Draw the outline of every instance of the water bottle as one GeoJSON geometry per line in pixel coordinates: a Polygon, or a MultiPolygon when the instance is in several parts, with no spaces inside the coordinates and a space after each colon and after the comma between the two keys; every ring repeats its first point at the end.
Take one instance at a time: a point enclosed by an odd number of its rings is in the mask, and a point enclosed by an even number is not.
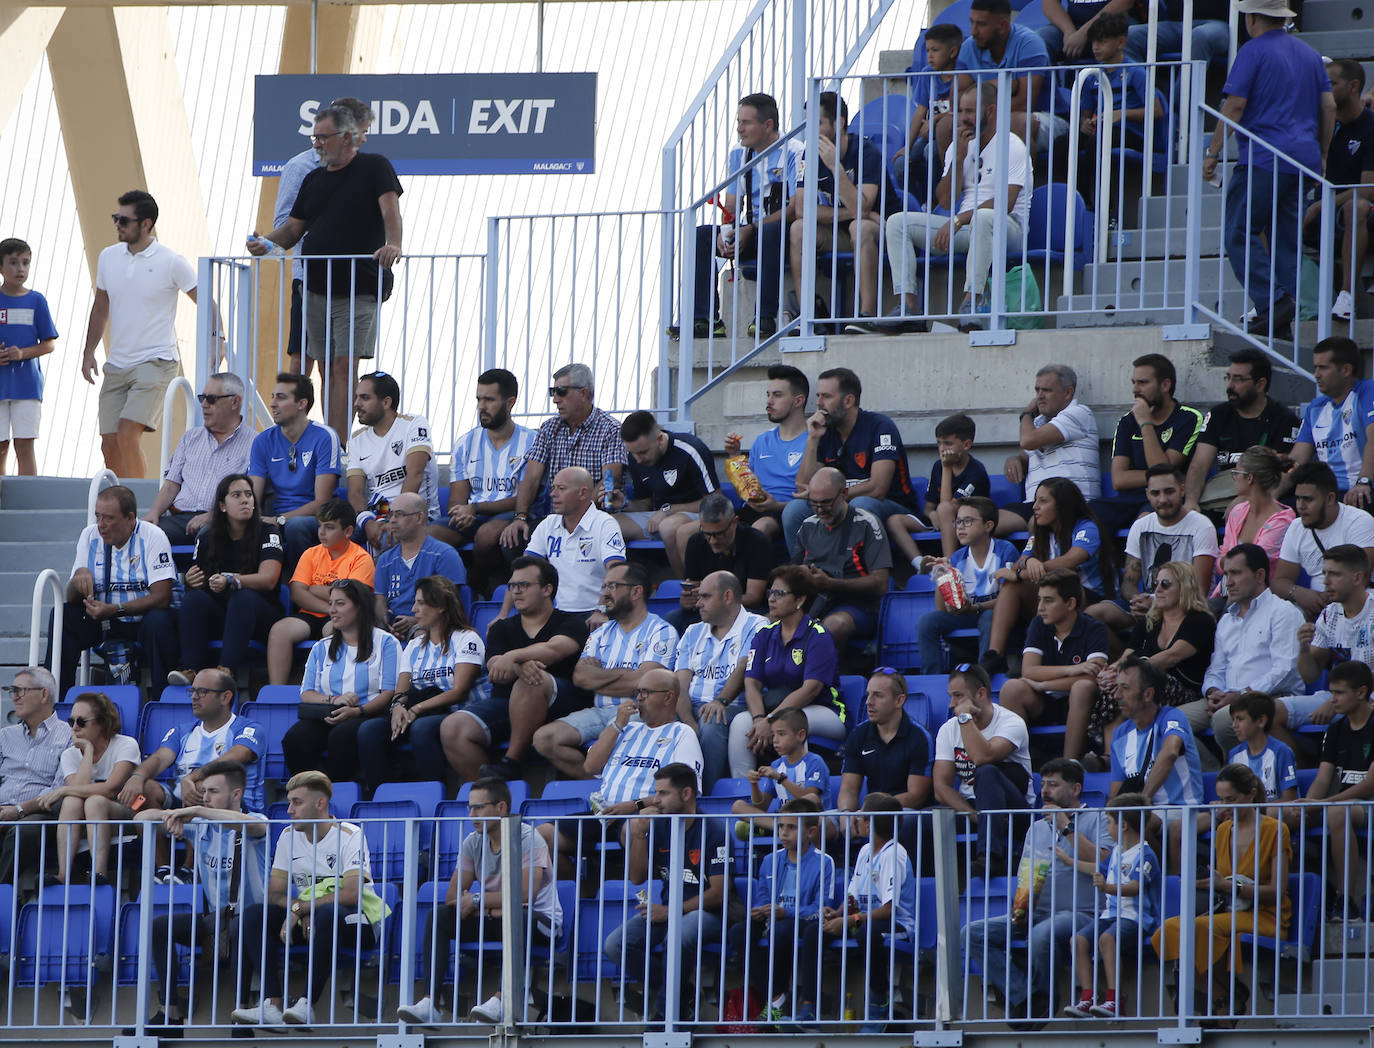
{"type": "Polygon", "coordinates": [[[615,489],[615,484],[614,475],[609,465],[604,469],[603,480],[603,493],[605,508],[607,512],[614,513],[616,510],[612,503],[611,499],[615,489]]]}
{"type": "Polygon", "coordinates": [[[255,233],[250,236],[250,241],[267,246],[266,257],[284,257],[287,253],[285,248],[272,241],[255,233]]]}

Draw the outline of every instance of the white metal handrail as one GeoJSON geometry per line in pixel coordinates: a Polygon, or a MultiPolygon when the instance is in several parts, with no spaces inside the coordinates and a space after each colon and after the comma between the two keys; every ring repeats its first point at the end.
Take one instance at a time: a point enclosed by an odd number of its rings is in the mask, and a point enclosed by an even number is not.
{"type": "MultiPolygon", "coordinates": [[[[1108,201],[1110,197],[1113,138],[1109,130],[1114,107],[1113,90],[1105,69],[1099,65],[1081,69],[1075,77],[1071,92],[1068,157],[1078,157],[1080,135],[1081,93],[1089,78],[1096,77],[1098,84],[1097,111],[1099,126],[1106,125],[1106,130],[1098,134],[1097,184],[1093,187],[1094,201],[1108,201]]],[[[1078,164],[1070,162],[1069,166],[1066,208],[1064,294],[1071,297],[1074,289],[1075,269],[1073,263],[1076,250],[1076,211],[1072,204],[1078,187],[1078,164]]],[[[1095,208],[1094,259],[1107,259],[1107,223],[1110,216],[1110,208],[1100,204],[1095,208]]],[[[1153,128],[1153,96],[1147,99],[1147,132],[1153,128]]],[[[1150,154],[1146,152],[1144,182],[1150,183],[1150,154]]],[[[1127,87],[1123,72],[1122,92],[1126,95],[1127,87]]],[[[1147,135],[1147,150],[1151,147],[1147,135]]]]}
{"type": "Polygon", "coordinates": [[[51,671],[55,679],[60,680],[62,641],[65,596],[60,575],[53,569],[44,569],[35,581],[31,602],[31,610],[28,666],[39,666],[39,650],[42,606],[46,592],[51,590],[54,602],[53,619],[51,638],[51,671]]]}
{"type": "Polygon", "coordinates": [[[121,482],[116,474],[107,468],[103,468],[92,477],[88,490],[87,513],[87,524],[95,524],[95,506],[100,493],[109,487],[117,485],[121,482]]]}
{"type": "Polygon", "coordinates": [[[168,467],[172,452],[171,427],[176,398],[180,394],[185,395],[187,415],[187,428],[200,424],[199,405],[194,387],[188,378],[179,375],[172,379],[167,388],[164,395],[159,476],[164,475],[168,467]]]}

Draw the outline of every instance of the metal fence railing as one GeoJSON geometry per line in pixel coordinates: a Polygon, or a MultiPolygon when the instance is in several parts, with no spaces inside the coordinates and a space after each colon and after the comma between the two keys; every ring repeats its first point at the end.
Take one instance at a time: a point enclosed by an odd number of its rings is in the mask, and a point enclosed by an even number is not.
{"type": "Polygon", "coordinates": [[[950,810],[738,817],[725,798],[702,798],[702,813],[611,819],[575,812],[581,801],[526,801],[527,819],[475,819],[452,807],[439,817],[365,817],[314,842],[282,820],[224,847],[205,824],[193,836],[215,850],[212,864],[186,859],[182,884],[155,884],[162,823],[21,823],[14,862],[0,884],[0,940],[6,955],[0,1003],[11,1031],[132,1028],[141,1037],[170,1004],[188,1036],[211,1036],[231,1026],[310,1026],[317,1034],[481,1022],[515,1033],[536,1025],[553,1032],[925,1032],[1006,1024],[1079,1031],[1112,1017],[1177,1028],[1236,1024],[1258,1031],[1297,1019],[1314,1028],[1368,1027],[1372,1014],[1367,879],[1372,847],[1347,814],[1360,805],[1278,804],[1261,809],[1228,801],[1194,808],[1085,808],[990,813],[965,821],[950,810]],[[44,876],[69,833],[97,840],[99,876],[77,851],[62,864],[66,884],[44,876]],[[315,876],[360,867],[367,872],[356,898],[344,876],[322,887],[315,876]],[[457,875],[466,864],[486,870],[472,881],[457,875]],[[1136,825],[1142,826],[1149,853],[1136,851],[1136,825]]]}

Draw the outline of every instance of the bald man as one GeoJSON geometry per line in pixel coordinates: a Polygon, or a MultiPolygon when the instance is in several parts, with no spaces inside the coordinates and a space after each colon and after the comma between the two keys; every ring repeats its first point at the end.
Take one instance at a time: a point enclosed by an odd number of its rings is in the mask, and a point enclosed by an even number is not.
{"type": "Polygon", "coordinates": [[[868,639],[876,634],[879,606],[890,582],[891,554],[883,522],[871,512],[848,504],[844,474],[832,467],[823,467],[812,476],[807,489],[811,513],[802,523],[797,535],[796,560],[808,573],[820,594],[808,612],[813,619],[819,620],[833,637],[837,652],[843,652],[850,639],[868,639]]]}
{"type": "MultiPolygon", "coordinates": [[[[558,572],[559,584],[554,603],[558,610],[590,615],[599,605],[606,569],[625,560],[625,543],[615,517],[593,506],[594,481],[588,471],[579,467],[568,467],[555,474],[550,489],[553,512],[539,523],[529,541],[525,554],[549,560],[558,572]]],[[[503,615],[509,611],[510,595],[508,591],[502,611],[503,615]]]]}
{"type": "Polygon", "coordinates": [[[391,499],[391,511],[385,527],[393,533],[394,541],[376,560],[375,588],[378,619],[404,644],[415,624],[413,613],[416,585],[419,579],[434,575],[442,576],[461,586],[466,583],[466,570],[460,557],[453,547],[427,534],[427,503],[424,497],[415,492],[404,492],[391,499]]]}

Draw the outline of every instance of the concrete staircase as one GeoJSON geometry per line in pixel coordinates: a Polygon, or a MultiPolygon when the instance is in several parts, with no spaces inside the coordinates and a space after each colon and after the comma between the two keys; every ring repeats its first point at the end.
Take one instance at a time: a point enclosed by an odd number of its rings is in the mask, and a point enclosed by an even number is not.
{"type": "MultiPolygon", "coordinates": [[[[12,669],[28,664],[31,597],[36,578],[44,569],[54,568],[65,582],[74,557],[75,542],[87,522],[88,478],[24,477],[0,478],[0,678],[7,680],[12,669]]],[[[159,483],[154,480],[139,480],[129,484],[137,494],[140,513],[151,504],[159,483]]],[[[40,659],[46,643],[46,612],[40,627],[43,634],[40,659]]]]}

